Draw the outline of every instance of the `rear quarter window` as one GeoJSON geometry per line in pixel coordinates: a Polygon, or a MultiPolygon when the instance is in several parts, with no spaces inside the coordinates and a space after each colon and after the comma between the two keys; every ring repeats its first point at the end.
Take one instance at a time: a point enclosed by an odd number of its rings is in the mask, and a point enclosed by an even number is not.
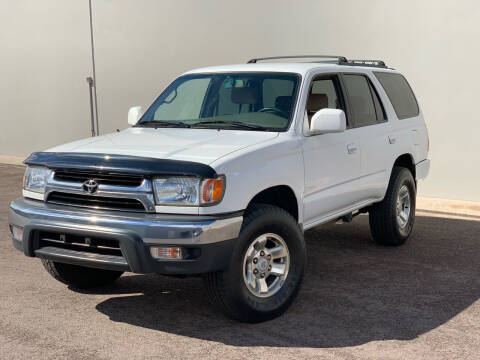
{"type": "Polygon", "coordinates": [[[381,72],[374,72],[374,74],[384,89],[394,109],[398,119],[404,119],[418,116],[419,112],[419,108],[414,94],[410,86],[404,76],[400,74],[381,72]]]}

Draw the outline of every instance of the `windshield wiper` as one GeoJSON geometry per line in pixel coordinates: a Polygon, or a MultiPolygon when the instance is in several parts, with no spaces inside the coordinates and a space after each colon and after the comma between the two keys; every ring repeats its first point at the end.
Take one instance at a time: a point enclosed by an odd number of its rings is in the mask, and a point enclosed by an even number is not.
{"type": "Polygon", "coordinates": [[[151,120],[147,120],[149,121],[144,121],[138,124],[137,126],[144,125],[153,125],[156,127],[181,127],[188,128],[192,127],[188,124],[181,121],[167,121],[151,120]]]}
{"type": "Polygon", "coordinates": [[[191,126],[195,126],[207,124],[223,124],[236,127],[250,129],[257,130],[261,130],[263,131],[268,130],[264,127],[259,125],[249,124],[237,121],[212,120],[205,120],[207,121],[202,121],[191,124],[191,126]]]}

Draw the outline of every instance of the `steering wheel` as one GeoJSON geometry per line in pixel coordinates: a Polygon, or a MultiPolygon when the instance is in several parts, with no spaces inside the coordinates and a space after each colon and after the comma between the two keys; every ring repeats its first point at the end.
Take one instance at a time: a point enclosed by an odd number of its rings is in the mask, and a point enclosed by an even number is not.
{"type": "Polygon", "coordinates": [[[271,107],[266,107],[259,110],[257,111],[259,112],[263,112],[276,114],[282,117],[289,117],[286,115],[288,115],[287,113],[279,109],[271,107]]]}

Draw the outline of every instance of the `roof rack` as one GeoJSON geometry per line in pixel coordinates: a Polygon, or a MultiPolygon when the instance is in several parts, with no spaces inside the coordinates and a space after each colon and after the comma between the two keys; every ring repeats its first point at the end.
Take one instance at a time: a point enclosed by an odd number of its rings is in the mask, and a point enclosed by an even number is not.
{"type": "Polygon", "coordinates": [[[387,68],[385,62],[381,60],[356,60],[358,59],[348,60],[345,56],[327,55],[300,55],[296,56],[280,56],[257,58],[251,59],[246,63],[256,63],[258,61],[281,59],[309,58],[334,59],[336,59],[337,65],[359,66],[378,67],[387,68]]]}
{"type": "Polygon", "coordinates": [[[258,61],[268,60],[281,59],[302,58],[317,58],[332,59],[336,59],[338,63],[342,62],[346,62],[347,60],[344,56],[328,55],[300,55],[296,56],[277,56],[271,57],[255,58],[248,61],[247,63],[255,63],[258,61]]]}
{"type": "Polygon", "coordinates": [[[386,68],[387,67],[384,61],[380,60],[359,60],[353,59],[351,60],[347,60],[344,65],[359,66],[365,66],[382,67],[386,68]]]}

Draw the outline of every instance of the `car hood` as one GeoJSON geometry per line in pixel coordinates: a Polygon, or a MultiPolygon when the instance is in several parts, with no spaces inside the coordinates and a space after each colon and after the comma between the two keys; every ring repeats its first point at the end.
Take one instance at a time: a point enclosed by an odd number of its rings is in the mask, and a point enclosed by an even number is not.
{"type": "Polygon", "coordinates": [[[146,128],[134,127],[115,133],[93,138],[88,138],[52,148],[46,151],[53,152],[63,152],[96,153],[138,156],[163,159],[190,161],[208,164],[230,153],[274,138],[278,136],[278,132],[268,132],[233,130],[201,129],[175,128],[146,128]]]}

